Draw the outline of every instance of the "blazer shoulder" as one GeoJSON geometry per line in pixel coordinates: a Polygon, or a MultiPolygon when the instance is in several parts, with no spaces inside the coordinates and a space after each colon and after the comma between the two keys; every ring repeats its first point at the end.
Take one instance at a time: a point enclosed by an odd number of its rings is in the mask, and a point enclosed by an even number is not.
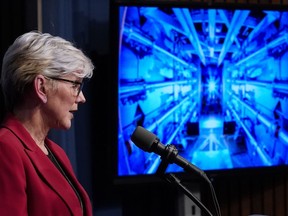
{"type": "Polygon", "coordinates": [[[15,148],[17,148],[17,144],[16,146],[15,143],[21,143],[21,142],[17,136],[10,130],[7,128],[1,127],[0,130],[0,146],[4,147],[5,146],[9,146],[15,148]]]}

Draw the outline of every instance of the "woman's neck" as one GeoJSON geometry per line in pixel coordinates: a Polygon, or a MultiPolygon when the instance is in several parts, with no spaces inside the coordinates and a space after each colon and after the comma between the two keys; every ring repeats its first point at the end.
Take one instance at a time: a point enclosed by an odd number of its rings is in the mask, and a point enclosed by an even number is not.
{"type": "Polygon", "coordinates": [[[22,124],[29,133],[39,148],[47,155],[48,155],[48,151],[46,147],[45,146],[45,139],[48,133],[48,129],[46,128],[42,119],[43,118],[37,117],[41,115],[37,115],[37,111],[26,110],[22,110],[18,112],[15,112],[14,114],[15,116],[22,124]]]}

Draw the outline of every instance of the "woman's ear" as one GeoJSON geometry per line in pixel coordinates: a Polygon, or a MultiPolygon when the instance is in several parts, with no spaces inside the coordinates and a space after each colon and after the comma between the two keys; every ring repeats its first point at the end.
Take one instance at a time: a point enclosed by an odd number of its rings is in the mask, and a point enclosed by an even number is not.
{"type": "Polygon", "coordinates": [[[47,101],[47,82],[48,80],[42,75],[37,75],[34,80],[34,86],[35,92],[39,99],[44,103],[48,102],[47,101]]]}

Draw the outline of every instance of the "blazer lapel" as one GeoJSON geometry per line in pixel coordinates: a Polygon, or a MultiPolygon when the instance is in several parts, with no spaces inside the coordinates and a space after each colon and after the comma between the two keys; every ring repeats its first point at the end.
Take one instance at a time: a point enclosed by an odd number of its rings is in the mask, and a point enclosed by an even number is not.
{"type": "MultiPolygon", "coordinates": [[[[38,152],[34,152],[26,150],[27,154],[31,160],[35,168],[35,169],[39,171],[39,176],[41,176],[46,183],[56,192],[67,205],[69,208],[74,210],[75,212],[75,206],[79,206],[80,208],[79,202],[72,188],[68,182],[65,178],[50,160],[41,150],[38,152]]],[[[79,208],[79,209],[81,213],[81,209],[79,208]]]]}
{"type": "Polygon", "coordinates": [[[14,135],[18,137],[19,141],[22,143],[26,153],[27,154],[36,170],[38,171],[40,178],[56,192],[67,205],[70,210],[74,214],[79,215],[75,211],[75,206],[79,206],[78,211],[80,216],[81,210],[79,202],[72,188],[68,182],[65,178],[50,160],[47,155],[45,155],[37,145],[28,132],[15,118],[11,117],[4,123],[4,127],[8,128],[14,135]]]}
{"type": "Polygon", "coordinates": [[[85,215],[90,216],[92,215],[91,211],[92,211],[90,204],[90,199],[87,193],[77,179],[75,175],[71,164],[67,156],[62,149],[59,152],[59,146],[52,141],[48,139],[46,141],[47,144],[55,155],[55,156],[59,162],[59,163],[64,165],[63,168],[66,173],[70,179],[76,189],[79,193],[82,199],[85,211],[86,212],[85,215]]]}

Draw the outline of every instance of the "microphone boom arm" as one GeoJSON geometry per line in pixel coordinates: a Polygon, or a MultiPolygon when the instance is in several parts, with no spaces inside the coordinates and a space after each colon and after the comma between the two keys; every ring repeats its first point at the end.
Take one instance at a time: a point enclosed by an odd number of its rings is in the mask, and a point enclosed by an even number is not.
{"type": "Polygon", "coordinates": [[[165,180],[169,183],[173,184],[177,186],[197,205],[200,209],[208,214],[208,215],[213,216],[209,210],[202,204],[200,200],[191,193],[181,182],[176,176],[170,173],[169,174],[165,174],[165,172],[169,164],[173,162],[174,158],[176,158],[178,154],[178,150],[176,149],[174,145],[173,145],[170,144],[165,146],[166,154],[162,155],[161,158],[161,162],[156,172],[156,174],[165,180]]]}
{"type": "Polygon", "coordinates": [[[213,216],[211,212],[203,205],[201,201],[190,192],[181,182],[179,178],[178,178],[174,175],[169,173],[165,176],[164,177],[164,178],[167,182],[172,183],[179,187],[184,193],[185,194],[197,205],[200,209],[208,214],[208,215],[213,216]]]}

